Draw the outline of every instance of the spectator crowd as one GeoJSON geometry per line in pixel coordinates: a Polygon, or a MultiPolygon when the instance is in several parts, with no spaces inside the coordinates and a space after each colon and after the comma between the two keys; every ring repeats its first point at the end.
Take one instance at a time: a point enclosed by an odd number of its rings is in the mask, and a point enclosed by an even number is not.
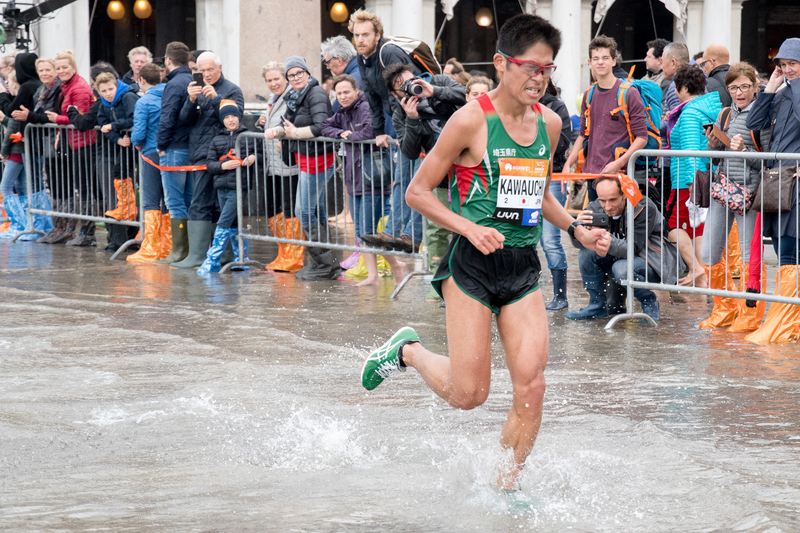
{"type": "MultiPolygon", "coordinates": [[[[219,55],[172,41],[157,59],[142,45],[129,52],[130,70],[121,76],[107,61],[94,64],[86,81],[68,49],[46,59],[29,52],[4,57],[0,63],[0,105],[5,133],[0,151],[4,167],[0,189],[8,225],[0,239],[33,229],[46,234],[23,234],[20,239],[72,246],[96,246],[95,222],[86,216],[107,218],[107,252],[137,237],[138,207],[145,211],[141,245],[126,260],[196,270],[200,276],[219,271],[223,264],[248,262],[247,241],[239,258],[236,169],[242,168],[242,203],[257,179],[266,197],[264,207],[273,236],[309,244],[282,243],[267,269],[293,273],[300,280],[336,279],[360,257],[367,275],[360,285],[377,285],[384,267],[401,283],[407,266],[398,255],[355,254],[342,262],[330,247],[328,191],[331,181],[342,175],[356,246],[416,253],[425,239],[432,271],[445,254],[451,236],[406,205],[405,191],[453,113],[492,92],[495,81],[480,71],[468,72],[454,57],[440,67],[427,45],[386,37],[379,17],[363,9],[352,13],[348,28],[353,37],[335,36],[321,43],[320,57],[333,79],[316,80],[305,57],[272,58],[260,72],[271,96],[252,129],[263,132],[263,141],[247,135],[236,156],[237,138],[246,131],[243,91],[224,75],[219,55]],[[26,124],[74,126],[42,129],[26,155],[26,124]],[[27,215],[28,209],[57,212],[59,216],[27,215]]],[[[787,38],[774,58],[775,69],[768,76],[745,62],[731,63],[728,49],[714,43],[692,57],[685,44],[657,39],[646,44],[644,78],[623,70],[615,39],[598,35],[587,49],[592,84],[578,98],[579,115],[571,117],[551,76],[553,68],[541,67],[533,76],[547,78],[547,91],[539,100],[563,119],[558,146],[553,148],[553,171],[578,179],[550,182],[550,191],[563,205],[572,205],[579,225],[606,227],[613,240],[606,255],[580,248],[577,267],[590,301],[585,308],[568,310],[567,261],[560,231],[545,220],[541,242],[555,291],[546,308],[574,320],[599,319],[619,311],[629,260],[637,280],[757,293],[765,291],[761,237],[770,238],[779,262],[777,295],[797,298],[799,222],[795,174],[788,172],[777,186],[767,177],[791,163],[737,158],[705,158],[683,154],[695,151],[800,153],[800,38],[787,38]],[[644,147],[676,151],[672,157],[635,157],[633,175],[627,176],[631,156],[644,147]],[[626,183],[636,183],[644,200],[632,208],[624,193],[626,183]],[[634,228],[626,228],[626,209],[634,208],[634,228]],[[628,239],[633,239],[635,256],[628,258],[628,239]],[[780,209],[763,208],[779,199],[780,209]]],[[[764,302],[714,296],[713,312],[699,327],[749,333],[753,342],[797,340],[800,330],[800,306],[772,303],[767,317],[764,302]]],[[[651,290],[635,289],[643,312],[657,322],[660,318],[659,300],[651,290]]],[[[435,197],[456,211],[453,176],[443,176],[435,197]]],[[[433,289],[426,298],[440,299],[433,289]]]]}

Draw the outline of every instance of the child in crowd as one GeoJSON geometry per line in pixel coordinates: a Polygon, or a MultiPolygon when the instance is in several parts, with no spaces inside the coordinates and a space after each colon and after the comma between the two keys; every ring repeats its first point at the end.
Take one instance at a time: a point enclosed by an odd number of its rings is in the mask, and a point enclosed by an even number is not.
{"type": "Polygon", "coordinates": [[[482,76],[474,76],[466,83],[466,101],[469,102],[487,93],[493,89],[494,84],[489,78],[482,76]]]}
{"type": "MultiPolygon", "coordinates": [[[[242,113],[235,101],[226,99],[219,102],[219,116],[227,131],[214,137],[209,147],[207,163],[207,172],[213,176],[220,208],[220,214],[211,246],[204,261],[197,272],[201,275],[220,271],[220,259],[230,240],[234,252],[235,262],[248,262],[248,243],[244,240],[243,247],[244,257],[240,257],[238,242],[235,238],[238,234],[237,219],[237,200],[236,169],[240,167],[251,167],[256,161],[262,145],[252,138],[246,138],[240,145],[240,152],[244,158],[239,160],[236,156],[236,141],[240,134],[249,131],[240,125],[242,113]]],[[[245,201],[248,188],[247,172],[242,175],[243,202],[245,201]]]]}
{"type": "MultiPolygon", "coordinates": [[[[111,157],[111,173],[117,198],[117,208],[105,212],[106,216],[119,220],[135,221],[137,216],[135,188],[133,180],[135,165],[130,137],[124,131],[133,127],[135,105],[139,99],[135,89],[117,78],[112,73],[104,72],[95,77],[95,88],[100,96],[101,104],[98,110],[97,122],[110,145],[108,149],[111,157]]],[[[107,224],[108,244],[104,250],[114,252],[128,240],[135,238],[138,229],[134,226],[107,224]]]]}
{"type": "MultiPolygon", "coordinates": [[[[145,234],[139,251],[126,257],[128,262],[150,262],[167,257],[171,251],[172,239],[169,213],[165,206],[160,169],[142,160],[140,193],[145,216],[145,234]]],[[[135,105],[133,129],[131,136],[131,142],[141,153],[143,157],[155,164],[159,165],[159,157],[156,146],[156,139],[159,127],[161,100],[165,85],[161,80],[159,67],[152,62],[141,67],[139,74],[139,86],[144,95],[135,105]]]]}
{"type": "MultiPolygon", "coordinates": [[[[382,188],[378,177],[368,184],[362,171],[364,164],[373,164],[372,151],[374,145],[348,141],[345,145],[345,186],[347,190],[350,210],[355,226],[355,233],[358,240],[362,235],[375,233],[379,220],[391,211],[391,184],[387,173],[382,188]]],[[[358,90],[358,84],[352,76],[343,73],[333,80],[333,88],[341,107],[334,115],[326,120],[321,132],[324,137],[339,138],[349,141],[361,141],[374,138],[369,104],[364,93],[358,90]]],[[[368,272],[368,278],[357,285],[362,286],[379,284],[379,274],[376,254],[363,254],[368,272]]],[[[397,265],[398,260],[393,256],[384,256],[394,272],[403,272],[404,268],[397,265]]]]}

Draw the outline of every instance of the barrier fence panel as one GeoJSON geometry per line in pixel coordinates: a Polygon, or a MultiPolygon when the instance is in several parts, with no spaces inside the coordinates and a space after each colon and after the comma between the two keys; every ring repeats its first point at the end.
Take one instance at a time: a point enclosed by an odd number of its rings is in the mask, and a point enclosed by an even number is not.
{"type": "Polygon", "coordinates": [[[796,270],[800,259],[800,194],[797,171],[800,166],[800,154],[788,154],[752,152],[714,151],[639,150],[637,156],[651,159],[669,156],[678,176],[688,169],[694,178],[691,191],[683,193],[694,203],[666,212],[670,190],[665,190],[665,175],[670,169],[635,171],[635,157],[630,158],[627,175],[636,177],[644,196],[636,207],[628,200],[626,212],[626,229],[644,221],[648,243],[637,252],[631,229],[627,229],[627,258],[643,258],[645,266],[639,265],[639,273],[634,273],[634,260],[627,261],[627,279],[619,282],[627,287],[627,312],[613,317],[606,326],[606,331],[622,320],[643,319],[655,324],[645,313],[634,313],[634,296],[637,289],[690,293],[747,301],[747,306],[751,308],[764,301],[800,306],[800,278],[794,273],[794,295],[769,294],[766,287],[772,277],[767,271],[762,255],[765,243],[773,246],[779,259],[776,280],[777,288],[782,286],[782,264],[796,270]],[[711,263],[703,269],[691,236],[704,224],[701,255],[711,263]],[[779,230],[772,242],[766,241],[760,226],[762,218],[779,230]],[[656,272],[669,273],[677,271],[677,279],[662,280],[656,272]],[[660,249],[653,245],[666,240],[673,242],[674,250],[667,245],[660,249]],[[671,218],[674,229],[670,232],[665,221],[671,218]],[[659,202],[648,201],[646,196],[661,197],[659,202]],[[649,217],[651,208],[658,210],[658,217],[649,217]],[[706,177],[699,171],[708,168],[713,170],[706,177]],[[702,282],[701,272],[708,275],[707,284],[702,282]],[[741,254],[741,264],[731,258],[741,254]],[[658,226],[658,231],[650,225],[651,218],[658,226]],[[739,276],[737,285],[731,271],[739,276]],[[652,184],[661,182],[660,189],[652,184]]]}
{"type": "MultiPolygon", "coordinates": [[[[236,141],[235,154],[241,161],[255,155],[254,164],[238,167],[236,171],[239,258],[246,258],[244,241],[249,239],[280,244],[290,244],[308,247],[313,260],[319,250],[338,250],[422,260],[422,269],[409,273],[392,294],[393,299],[412,277],[428,273],[426,220],[405,204],[405,192],[418,163],[400,157],[397,146],[377,147],[374,139],[359,141],[324,138],[297,140],[278,139],[268,140],[261,133],[240,134],[236,141]],[[411,237],[406,250],[389,250],[360,242],[360,235],[377,233],[380,222],[386,233],[397,238],[405,234],[411,237]],[[299,228],[287,222],[280,228],[274,217],[281,214],[286,222],[297,218],[299,228]]],[[[255,261],[241,262],[227,264],[221,271],[246,264],[261,264],[255,261]]]]}
{"type": "MultiPolygon", "coordinates": [[[[0,193],[0,224],[2,224],[10,221],[7,217],[5,209],[5,199],[0,193]]],[[[4,128],[0,127],[0,147],[4,143],[5,139],[6,132],[4,128]]],[[[5,161],[0,161],[0,177],[4,176],[5,170],[5,161]]]]}
{"type": "MultiPolygon", "coordinates": [[[[94,241],[95,223],[104,223],[111,236],[111,224],[132,229],[123,231],[126,240],[111,257],[111,261],[131,245],[141,243],[141,238],[136,239],[136,231],[144,234],[144,217],[137,205],[137,193],[140,189],[141,159],[134,147],[129,144],[125,146],[111,140],[97,128],[82,133],[73,127],[53,124],[27,124],[25,131],[25,168],[28,190],[32,192],[47,191],[46,200],[37,204],[31,203],[28,210],[29,229],[18,234],[14,240],[25,234],[46,234],[34,223],[35,215],[54,216],[54,224],[72,234],[85,236],[87,242],[94,241]]],[[[122,142],[130,138],[124,134],[122,142]]]]}

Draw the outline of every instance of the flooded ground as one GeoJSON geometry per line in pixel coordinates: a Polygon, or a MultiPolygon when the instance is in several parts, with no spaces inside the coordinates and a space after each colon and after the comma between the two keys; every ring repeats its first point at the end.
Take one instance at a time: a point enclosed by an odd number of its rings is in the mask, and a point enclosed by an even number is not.
{"type": "MultiPolygon", "coordinates": [[[[412,370],[368,393],[359,384],[359,370],[365,354],[402,325],[415,326],[428,347],[446,353],[444,310],[423,300],[429,286],[417,278],[392,302],[391,283],[387,278],[379,289],[357,288],[350,282],[297,283],[291,275],[245,272],[200,278],[192,271],[108,261],[106,254],[90,249],[2,242],[0,254],[0,531],[399,531],[683,532],[700,531],[779,533],[800,531],[800,346],[755,346],[743,342],[742,336],[696,329],[711,308],[705,297],[660,295],[663,319],[656,330],[628,323],[607,334],[604,321],[577,323],[550,315],[551,353],[546,375],[548,384],[541,434],[526,468],[518,501],[511,501],[491,488],[502,455],[497,440],[510,403],[510,382],[498,341],[493,348],[492,392],[485,405],[471,412],[456,412],[432,394],[412,370]]],[[[569,269],[569,298],[573,310],[586,304],[577,269],[569,269]]],[[[251,257],[270,260],[274,248],[254,244],[251,257]]]]}

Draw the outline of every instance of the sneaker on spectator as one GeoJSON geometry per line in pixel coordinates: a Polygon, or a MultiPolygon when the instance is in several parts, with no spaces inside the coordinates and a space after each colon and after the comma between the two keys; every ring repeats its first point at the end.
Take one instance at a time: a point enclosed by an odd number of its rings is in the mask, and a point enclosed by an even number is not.
{"type": "Polygon", "coordinates": [[[414,245],[413,241],[411,236],[407,235],[403,235],[398,238],[393,238],[389,241],[389,245],[395,250],[400,251],[407,253],[415,252],[418,247],[414,245]]]}
{"type": "Polygon", "coordinates": [[[363,242],[372,247],[377,247],[386,249],[391,250],[394,248],[388,242],[392,240],[392,236],[384,232],[383,233],[373,234],[366,234],[359,237],[363,242]]]}
{"type": "Polygon", "coordinates": [[[363,386],[368,390],[373,390],[387,378],[399,371],[405,371],[406,369],[400,366],[398,358],[398,351],[404,344],[419,342],[419,337],[413,328],[409,327],[403,327],[394,334],[388,341],[375,351],[368,356],[363,365],[361,377],[363,386]]]}

